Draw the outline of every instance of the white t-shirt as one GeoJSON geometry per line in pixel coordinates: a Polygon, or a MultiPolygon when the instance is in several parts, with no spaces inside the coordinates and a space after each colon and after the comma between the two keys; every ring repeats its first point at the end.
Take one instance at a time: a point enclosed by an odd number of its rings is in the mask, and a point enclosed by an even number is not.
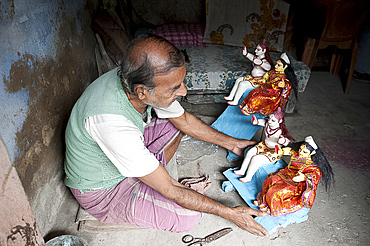
{"type": "MultiPolygon", "coordinates": [[[[89,117],[85,120],[85,127],[88,133],[117,168],[124,177],[141,177],[151,173],[158,168],[159,162],[156,158],[144,145],[144,139],[143,135],[137,126],[136,126],[124,116],[112,114],[102,114],[89,117]]],[[[175,118],[181,116],[185,111],[178,101],[176,101],[166,108],[153,108],[159,118],[175,118]]],[[[142,124],[146,127],[146,122],[142,124]]]]}

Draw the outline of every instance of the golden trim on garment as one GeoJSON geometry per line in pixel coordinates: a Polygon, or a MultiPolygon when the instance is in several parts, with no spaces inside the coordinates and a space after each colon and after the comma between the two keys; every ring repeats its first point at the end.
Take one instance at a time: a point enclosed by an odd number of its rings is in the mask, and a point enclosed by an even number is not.
{"type": "Polygon", "coordinates": [[[269,159],[270,162],[274,162],[280,160],[282,156],[275,152],[275,149],[272,149],[268,147],[267,146],[265,142],[266,141],[263,141],[259,143],[255,146],[257,149],[257,154],[262,154],[269,159]]]}

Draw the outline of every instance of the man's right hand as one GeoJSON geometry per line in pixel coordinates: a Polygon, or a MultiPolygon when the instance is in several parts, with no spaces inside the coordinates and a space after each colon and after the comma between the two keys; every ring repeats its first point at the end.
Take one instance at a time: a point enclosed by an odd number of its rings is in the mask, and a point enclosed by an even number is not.
{"type": "Polygon", "coordinates": [[[160,193],[166,198],[175,202],[185,208],[197,211],[218,215],[230,221],[242,229],[258,236],[268,236],[268,231],[253,219],[253,216],[258,216],[262,217],[267,215],[268,213],[242,206],[231,208],[223,205],[179,183],[168,175],[168,173],[163,166],[159,164],[158,168],[151,173],[139,179],[160,193]]]}

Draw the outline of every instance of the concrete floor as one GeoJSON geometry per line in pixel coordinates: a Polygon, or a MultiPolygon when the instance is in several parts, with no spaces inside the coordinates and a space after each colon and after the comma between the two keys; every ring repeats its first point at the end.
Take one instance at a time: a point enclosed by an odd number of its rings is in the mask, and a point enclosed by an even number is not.
{"type": "MultiPolygon", "coordinates": [[[[370,125],[368,119],[370,115],[370,81],[353,80],[350,95],[344,95],[339,78],[326,72],[313,72],[305,92],[299,98],[294,113],[285,115],[286,123],[290,133],[296,140],[301,141],[308,135],[312,135],[329,160],[334,170],[336,182],[328,194],[323,186],[319,186],[315,203],[308,215],[308,220],[299,224],[293,224],[284,228],[280,228],[273,234],[266,238],[260,238],[240,229],[230,222],[216,216],[205,214],[198,225],[190,232],[194,236],[203,237],[225,227],[231,227],[234,231],[222,238],[212,243],[213,246],[221,245],[225,246],[254,245],[368,245],[370,238],[369,229],[370,217],[369,213],[370,205],[370,157],[370,125]]],[[[185,136],[177,153],[177,166],[179,179],[187,177],[198,177],[209,173],[213,186],[207,191],[208,196],[228,206],[247,205],[234,190],[226,193],[221,190],[221,183],[227,179],[221,173],[229,168],[238,166],[241,162],[233,162],[229,163],[226,159],[226,150],[211,144],[201,142],[185,136]]],[[[167,245],[186,245],[180,240],[185,233],[174,233],[149,229],[113,232],[98,232],[94,233],[78,231],[74,219],[78,206],[72,195],[64,204],[65,213],[61,214],[60,225],[47,237],[52,237],[64,234],[76,235],[89,246],[148,245],[152,246],[167,245]]],[[[185,107],[208,124],[212,123],[216,118],[226,107],[225,103],[198,104],[184,103],[185,107]]]]}

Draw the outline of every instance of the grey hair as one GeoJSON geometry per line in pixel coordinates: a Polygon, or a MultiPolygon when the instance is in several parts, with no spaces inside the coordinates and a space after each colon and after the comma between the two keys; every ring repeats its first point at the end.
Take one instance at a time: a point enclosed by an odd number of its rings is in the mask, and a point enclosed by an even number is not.
{"type": "Polygon", "coordinates": [[[123,89],[130,94],[135,94],[135,86],[140,85],[144,85],[148,90],[150,94],[154,94],[155,84],[154,77],[158,75],[166,75],[170,73],[175,69],[183,67],[185,63],[185,59],[182,52],[170,42],[163,38],[152,34],[143,34],[132,40],[126,49],[119,67],[118,73],[123,89]]]}

